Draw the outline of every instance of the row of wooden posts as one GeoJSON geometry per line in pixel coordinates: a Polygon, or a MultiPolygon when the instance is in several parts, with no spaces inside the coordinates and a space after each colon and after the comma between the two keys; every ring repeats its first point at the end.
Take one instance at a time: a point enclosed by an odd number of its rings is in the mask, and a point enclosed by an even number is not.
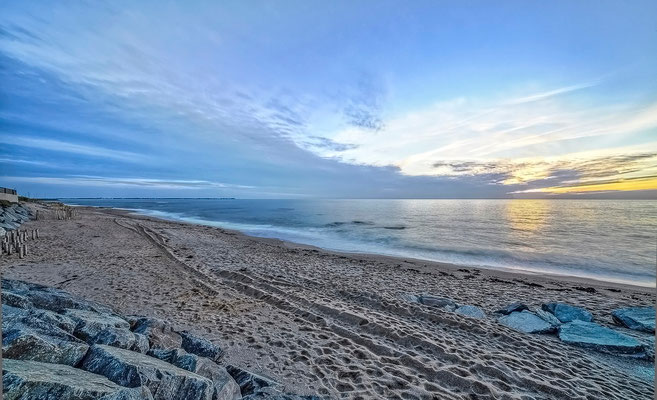
{"type": "Polygon", "coordinates": [[[50,211],[45,212],[43,211],[37,210],[35,214],[35,219],[38,220],[52,219],[59,220],[70,220],[74,218],[76,214],[75,208],[68,206],[62,206],[50,211]]]}
{"type": "Polygon", "coordinates": [[[25,257],[27,253],[27,243],[28,239],[34,240],[39,238],[39,229],[32,229],[31,231],[25,230],[14,230],[8,231],[4,237],[0,241],[1,250],[0,255],[17,253],[20,259],[25,257]]]}

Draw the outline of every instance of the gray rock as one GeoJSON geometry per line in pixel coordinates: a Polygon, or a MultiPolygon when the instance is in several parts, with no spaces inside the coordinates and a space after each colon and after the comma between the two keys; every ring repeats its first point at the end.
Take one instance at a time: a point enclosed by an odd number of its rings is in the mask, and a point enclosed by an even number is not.
{"type": "Polygon", "coordinates": [[[247,396],[253,394],[262,389],[268,387],[273,387],[278,386],[278,383],[271,379],[261,376],[231,365],[227,365],[226,368],[227,372],[232,376],[239,386],[243,396],[247,396]]]}
{"type": "Polygon", "coordinates": [[[624,326],[630,329],[636,330],[649,333],[655,333],[655,308],[651,307],[632,307],[630,308],[625,308],[616,310],[612,312],[613,319],[616,323],[624,326]]]}
{"type": "Polygon", "coordinates": [[[163,349],[156,348],[148,350],[147,355],[169,363],[173,364],[175,360],[184,355],[187,354],[184,350],[178,348],[170,349],[163,349]]]}
{"type": "Polygon", "coordinates": [[[249,395],[242,398],[244,400],[321,400],[321,398],[317,396],[307,395],[301,395],[289,393],[283,393],[276,389],[270,387],[268,388],[260,389],[254,393],[249,395]]]}
{"type": "Polygon", "coordinates": [[[588,311],[582,308],[570,305],[563,303],[550,303],[542,305],[542,309],[551,313],[556,316],[557,319],[563,323],[571,322],[577,320],[587,322],[591,322],[593,318],[592,314],[588,311]]]}
{"type": "Polygon", "coordinates": [[[189,353],[181,349],[150,349],[149,355],[172,364],[178,367],[197,374],[209,379],[213,382],[214,388],[213,400],[232,400],[241,398],[241,392],[239,386],[225,368],[220,366],[208,358],[189,353]]]}
{"type": "Polygon", "coordinates": [[[16,280],[7,279],[3,278],[1,281],[1,286],[3,291],[9,291],[19,293],[17,292],[22,292],[32,290],[40,290],[47,289],[47,287],[42,285],[33,283],[16,280]]]}
{"type": "Polygon", "coordinates": [[[236,400],[241,398],[241,388],[227,371],[225,367],[220,366],[208,358],[199,356],[192,354],[186,354],[179,357],[174,361],[174,365],[192,372],[209,379],[213,382],[214,389],[213,400],[236,400]]]}
{"type": "Polygon", "coordinates": [[[111,381],[122,386],[131,387],[147,386],[151,391],[155,400],[179,400],[188,399],[211,400],[214,390],[214,386],[210,380],[199,375],[174,366],[168,363],[146,355],[114,347],[102,345],[93,345],[80,365],[82,369],[105,376],[111,381]]]}
{"type": "Polygon", "coordinates": [[[88,349],[88,345],[74,337],[68,332],[58,327],[57,317],[52,317],[52,320],[39,318],[39,314],[47,315],[52,314],[41,310],[26,310],[3,305],[2,340],[3,357],[8,358],[56,363],[71,365],[76,365],[82,358],[88,349]]]}
{"type": "MultiPolygon", "coordinates": [[[[94,339],[104,330],[111,328],[117,328],[129,331],[130,326],[128,322],[116,316],[108,314],[102,314],[94,311],[75,309],[66,309],[63,314],[76,322],[76,326],[74,332],[75,336],[90,343],[94,343],[94,339]]],[[[131,335],[133,339],[134,344],[134,335],[131,335]]]]}
{"type": "Polygon", "coordinates": [[[603,352],[621,354],[639,354],[643,352],[643,347],[636,339],[613,330],[588,321],[575,320],[559,326],[559,337],[563,342],[603,352]]]}
{"type": "Polygon", "coordinates": [[[124,388],[114,393],[102,397],[98,400],[153,400],[153,396],[148,388],[144,386],[136,388],[124,388]]]}
{"type": "Polygon", "coordinates": [[[22,308],[28,308],[32,307],[32,302],[27,298],[18,294],[9,291],[3,290],[1,296],[1,300],[2,304],[4,304],[15,307],[22,308]]]}
{"type": "Polygon", "coordinates": [[[84,300],[57,289],[51,288],[35,289],[16,293],[28,298],[32,302],[35,307],[61,313],[65,312],[68,309],[73,309],[86,310],[111,314],[113,312],[109,308],[95,303],[84,300]]]}
{"type": "Polygon", "coordinates": [[[29,399],[50,400],[94,400],[98,399],[109,400],[151,400],[152,396],[147,388],[134,390],[124,388],[108,380],[107,378],[65,365],[8,359],[4,359],[2,364],[3,376],[3,397],[7,400],[29,399]]]}
{"type": "Polygon", "coordinates": [[[87,343],[92,344],[102,344],[129,350],[133,350],[137,341],[135,334],[128,329],[122,328],[109,327],[100,331],[97,335],[88,338],[87,343]]]}
{"type": "Polygon", "coordinates": [[[146,354],[148,352],[150,348],[148,339],[145,335],[138,333],[134,333],[133,331],[133,334],[135,338],[135,342],[131,350],[146,354]]]}
{"type": "Polygon", "coordinates": [[[556,331],[556,327],[534,314],[526,310],[519,312],[514,312],[503,316],[498,319],[499,322],[504,325],[515,330],[526,333],[551,333],[556,331]]]}
{"type": "Polygon", "coordinates": [[[496,311],[495,312],[500,314],[507,315],[508,315],[515,312],[520,312],[524,310],[528,310],[528,308],[525,304],[518,302],[514,302],[503,308],[496,311]]]}
{"type": "Polygon", "coordinates": [[[8,329],[11,325],[20,323],[47,331],[53,326],[61,329],[68,333],[73,333],[76,323],[66,316],[49,311],[33,308],[26,309],[14,307],[2,304],[3,326],[8,329]]]}
{"type": "Polygon", "coordinates": [[[562,324],[561,323],[553,314],[542,309],[537,309],[536,311],[535,309],[535,314],[548,323],[556,327],[557,327],[562,324]]]}
{"type": "Polygon", "coordinates": [[[453,311],[459,306],[455,302],[450,299],[431,295],[423,295],[425,294],[419,296],[419,302],[424,305],[428,306],[441,308],[445,309],[449,311],[453,311]]]}
{"type": "Polygon", "coordinates": [[[182,348],[186,351],[190,353],[209,358],[214,361],[218,361],[223,355],[223,350],[208,340],[194,335],[185,330],[177,333],[179,333],[182,339],[182,348]]]}
{"type": "Polygon", "coordinates": [[[457,308],[455,311],[458,314],[473,318],[480,319],[485,318],[485,313],[479,308],[475,306],[469,305],[465,305],[457,308]]]}
{"type": "Polygon", "coordinates": [[[153,318],[142,317],[135,321],[133,327],[133,332],[143,334],[148,338],[150,347],[152,349],[161,349],[180,348],[182,344],[182,338],[178,333],[174,331],[172,325],[162,320],[153,318]]]}

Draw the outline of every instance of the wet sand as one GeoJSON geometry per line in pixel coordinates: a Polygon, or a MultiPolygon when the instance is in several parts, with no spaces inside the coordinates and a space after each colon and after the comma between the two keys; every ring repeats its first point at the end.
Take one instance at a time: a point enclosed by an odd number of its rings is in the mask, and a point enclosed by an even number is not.
{"type": "Polygon", "coordinates": [[[492,312],[517,300],[536,308],[545,302],[562,301],[589,309],[600,324],[612,326],[611,309],[627,306],[654,305],[655,289],[584,280],[528,275],[381,256],[337,253],[270,239],[253,238],[233,231],[132,215],[121,210],[80,207],[74,220],[41,220],[27,222],[22,229],[40,228],[40,239],[29,243],[28,256],[21,260],[14,256],[0,258],[3,277],[26,280],[61,288],[86,298],[114,306],[118,312],[166,318],[179,328],[198,332],[225,348],[227,361],[281,381],[287,390],[339,398],[442,399],[504,398],[515,399],[653,399],[654,363],[602,354],[563,344],[553,335],[533,335],[518,333],[497,323],[492,312]],[[409,302],[403,295],[427,293],[480,307],[489,317],[479,320],[409,302]]]}

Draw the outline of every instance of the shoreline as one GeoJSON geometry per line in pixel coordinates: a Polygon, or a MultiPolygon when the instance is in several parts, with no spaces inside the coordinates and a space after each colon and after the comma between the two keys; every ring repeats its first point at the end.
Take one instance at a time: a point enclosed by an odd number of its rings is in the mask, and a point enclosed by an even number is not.
{"type": "Polygon", "coordinates": [[[478,269],[496,275],[511,277],[519,276],[535,278],[539,280],[556,280],[568,283],[577,283],[599,287],[608,286],[616,288],[656,290],[657,286],[642,285],[625,282],[597,279],[590,277],[586,277],[528,270],[529,269],[519,269],[488,266],[476,266],[464,264],[457,264],[426,259],[376,253],[335,250],[324,248],[315,245],[300,243],[284,239],[251,235],[242,231],[213,225],[182,220],[174,218],[159,217],[138,212],[138,210],[112,207],[72,205],[74,207],[105,210],[126,216],[171,222],[195,226],[204,226],[214,228],[241,235],[249,239],[275,243],[285,247],[296,249],[311,249],[330,254],[361,259],[386,259],[390,262],[404,263],[409,264],[416,268],[426,268],[429,272],[432,268],[456,270],[465,268],[478,269]]]}
{"type": "Polygon", "coordinates": [[[123,315],[141,315],[169,320],[176,330],[187,330],[209,339],[225,351],[226,362],[282,383],[283,391],[319,395],[327,398],[456,399],[479,397],[575,398],[646,399],[654,397],[654,362],[643,358],[603,353],[566,344],[554,334],[526,334],[499,324],[495,311],[519,301],[534,311],[551,302],[564,302],[590,311],[596,323],[646,343],[652,336],[617,326],[611,318],[611,311],[624,307],[653,306],[656,296],[654,289],[592,281],[581,282],[384,256],[333,252],[279,240],[249,236],[237,231],[134,214],[126,210],[82,206],[71,220],[38,219],[27,222],[20,228],[39,229],[40,239],[29,242],[26,258],[0,257],[3,278],[23,280],[50,286],[110,306],[123,315]],[[412,301],[419,293],[443,297],[459,305],[477,307],[485,317],[474,318],[412,301]]]}

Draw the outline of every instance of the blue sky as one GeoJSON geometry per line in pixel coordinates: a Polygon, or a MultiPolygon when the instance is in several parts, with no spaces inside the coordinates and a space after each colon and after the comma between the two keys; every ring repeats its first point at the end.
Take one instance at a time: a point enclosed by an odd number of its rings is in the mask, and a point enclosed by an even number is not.
{"type": "Polygon", "coordinates": [[[1,101],[0,106],[0,184],[34,196],[293,197],[517,197],[602,196],[657,197],[657,4],[653,1],[571,1],[335,2],[303,1],[259,2],[29,2],[6,3],[0,16],[1,101]]]}

